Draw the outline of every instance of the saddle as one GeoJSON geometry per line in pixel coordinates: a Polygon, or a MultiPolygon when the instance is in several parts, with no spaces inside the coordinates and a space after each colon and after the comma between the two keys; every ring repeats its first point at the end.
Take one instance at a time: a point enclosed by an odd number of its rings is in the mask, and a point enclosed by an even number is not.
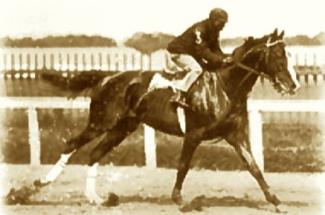
{"type": "Polygon", "coordinates": [[[166,88],[170,87],[175,93],[176,91],[175,86],[177,81],[181,80],[185,77],[184,76],[189,72],[184,70],[185,71],[181,71],[173,72],[173,73],[169,71],[164,71],[161,73],[156,73],[151,80],[149,86],[148,90],[152,90],[162,88],[166,88]]]}
{"type": "MultiPolygon", "coordinates": [[[[218,113],[220,109],[222,109],[224,105],[222,101],[228,100],[227,96],[221,88],[220,84],[218,82],[218,78],[216,73],[205,71],[198,79],[193,85],[187,94],[187,102],[191,110],[196,112],[198,111],[203,113],[210,114],[214,115],[218,113]]],[[[175,94],[177,89],[174,89],[174,85],[173,81],[176,81],[182,78],[182,76],[186,75],[186,72],[183,72],[183,74],[175,74],[175,76],[171,74],[162,74],[158,73],[153,76],[149,85],[148,92],[152,91],[156,89],[168,88],[172,89],[175,94]]]]}
{"type": "MultiPolygon", "coordinates": [[[[211,118],[216,117],[220,115],[220,111],[225,110],[229,103],[228,97],[218,82],[218,77],[217,73],[205,71],[193,85],[187,94],[187,98],[188,110],[199,113],[203,116],[211,118]]],[[[146,104],[147,101],[152,101],[153,97],[158,96],[161,100],[158,99],[156,102],[169,100],[175,91],[173,88],[173,81],[178,80],[177,78],[182,78],[182,75],[186,75],[186,73],[172,75],[174,74],[155,73],[152,77],[152,73],[144,72],[131,82],[126,95],[132,95],[132,97],[127,97],[126,102],[130,105],[131,109],[138,110],[135,112],[142,112],[139,107],[147,109],[148,107],[139,104],[146,104]],[[165,98],[160,96],[168,96],[165,98]],[[170,91],[168,93],[164,90],[170,91]]],[[[184,109],[181,107],[176,107],[178,119],[183,132],[185,131],[185,118],[184,109]]],[[[171,107],[174,105],[170,102],[171,107]]]]}

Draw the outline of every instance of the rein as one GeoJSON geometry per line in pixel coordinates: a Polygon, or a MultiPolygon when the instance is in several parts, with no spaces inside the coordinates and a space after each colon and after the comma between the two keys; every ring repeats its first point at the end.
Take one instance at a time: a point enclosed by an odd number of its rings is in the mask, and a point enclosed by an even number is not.
{"type": "MultiPolygon", "coordinates": [[[[254,68],[248,66],[244,64],[239,61],[234,61],[234,66],[236,66],[243,69],[244,70],[248,71],[248,72],[238,85],[237,89],[233,94],[233,95],[237,94],[237,93],[239,89],[252,74],[255,74],[262,77],[267,79],[274,83],[274,80],[267,74],[258,70],[257,68],[259,64],[262,60],[263,56],[265,56],[264,58],[267,65],[269,58],[269,48],[279,43],[284,43],[284,41],[282,40],[277,40],[273,42],[270,42],[271,38],[269,38],[263,48],[257,49],[258,51],[262,51],[266,54],[263,55],[261,54],[259,59],[254,68]]],[[[243,59],[245,58],[254,51],[256,51],[255,47],[252,48],[246,52],[242,58],[243,59]]],[[[225,85],[221,77],[218,75],[219,80],[222,82],[222,85],[225,85]]]]}

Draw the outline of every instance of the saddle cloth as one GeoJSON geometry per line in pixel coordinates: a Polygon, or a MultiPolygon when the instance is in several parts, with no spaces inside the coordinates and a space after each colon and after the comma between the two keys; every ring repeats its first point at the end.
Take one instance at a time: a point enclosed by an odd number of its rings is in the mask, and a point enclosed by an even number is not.
{"type": "MultiPolygon", "coordinates": [[[[229,105],[230,105],[230,101],[227,95],[218,82],[217,73],[205,72],[195,84],[191,92],[189,92],[188,103],[192,111],[197,112],[205,116],[218,118],[222,111],[226,110],[229,105]]],[[[168,80],[158,73],[156,73],[151,80],[148,90],[150,91],[159,88],[171,88],[175,93],[176,89],[173,80],[168,80]]],[[[186,126],[184,111],[180,106],[177,110],[177,114],[180,126],[183,132],[185,132],[186,126]]]]}
{"type": "MultiPolygon", "coordinates": [[[[174,92],[176,92],[175,85],[176,84],[172,82],[174,81],[171,81],[163,77],[161,74],[157,73],[156,73],[151,80],[151,81],[149,85],[148,91],[151,91],[155,89],[168,88],[170,87],[173,91],[174,92]]],[[[177,115],[179,124],[181,129],[184,134],[186,130],[186,120],[184,110],[182,107],[177,107],[176,112],[177,110],[177,115]]]]}
{"type": "Polygon", "coordinates": [[[176,90],[174,86],[175,86],[173,82],[173,81],[167,79],[163,77],[160,73],[156,73],[152,78],[149,85],[148,91],[149,91],[160,88],[166,88],[171,87],[171,89],[175,92],[176,90]]]}

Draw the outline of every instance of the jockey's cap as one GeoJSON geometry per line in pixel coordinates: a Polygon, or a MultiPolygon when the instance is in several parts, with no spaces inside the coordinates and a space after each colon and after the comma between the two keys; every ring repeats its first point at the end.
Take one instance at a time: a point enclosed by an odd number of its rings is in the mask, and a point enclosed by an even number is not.
{"type": "Polygon", "coordinates": [[[228,21],[228,15],[226,11],[220,8],[215,8],[211,10],[209,16],[209,20],[213,22],[213,21],[218,20],[226,22],[228,21]]]}

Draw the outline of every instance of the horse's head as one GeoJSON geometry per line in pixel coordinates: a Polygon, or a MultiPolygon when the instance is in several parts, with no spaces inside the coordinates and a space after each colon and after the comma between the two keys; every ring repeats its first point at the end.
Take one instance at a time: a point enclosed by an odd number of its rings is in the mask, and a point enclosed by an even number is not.
{"type": "Polygon", "coordinates": [[[234,55],[240,65],[245,69],[245,65],[247,65],[246,70],[251,73],[255,73],[271,81],[275,89],[282,93],[288,93],[293,94],[297,90],[298,86],[298,80],[297,82],[295,71],[288,69],[288,62],[286,53],[285,48],[285,44],[283,40],[284,32],[283,30],[278,36],[277,28],[273,33],[265,36],[261,38],[256,39],[249,37],[242,46],[238,48],[234,51],[234,55]]]}

